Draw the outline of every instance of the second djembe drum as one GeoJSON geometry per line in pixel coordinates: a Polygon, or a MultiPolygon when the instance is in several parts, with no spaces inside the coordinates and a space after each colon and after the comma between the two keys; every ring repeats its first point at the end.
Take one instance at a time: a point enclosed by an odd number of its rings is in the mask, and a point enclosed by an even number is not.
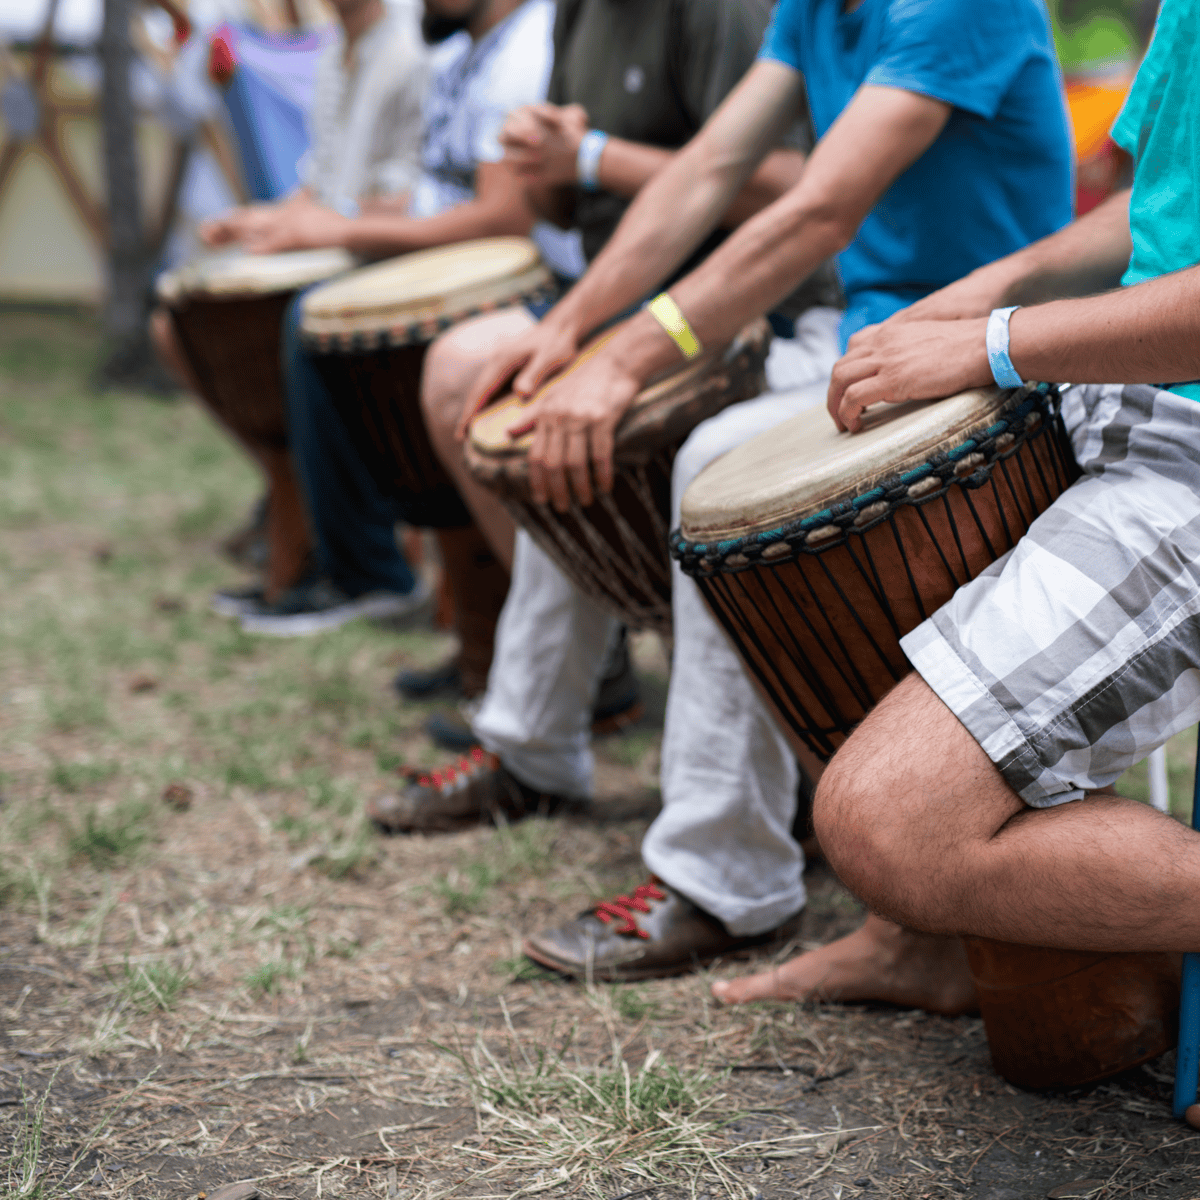
{"type": "Polygon", "coordinates": [[[466,454],[472,476],[496,491],[517,522],[524,526],[578,588],[634,627],[671,633],[671,574],[667,545],[671,507],[671,469],[677,451],[696,424],[736,402],[754,397],[765,391],[764,365],[770,340],[769,326],[761,320],[747,327],[733,344],[676,371],[642,391],[616,429],[614,454],[615,476],[613,492],[601,495],[586,508],[574,503],[565,515],[532,501],[526,457],[533,434],[512,438],[508,430],[520,425],[530,402],[513,395],[482,411],[472,422],[466,454]]]}
{"type": "Polygon", "coordinates": [[[362,457],[381,492],[398,500],[407,523],[437,527],[466,525],[470,519],[427,434],[420,407],[421,374],[428,345],[446,328],[466,318],[503,307],[546,300],[554,293],[553,279],[532,242],[526,238],[510,237],[476,240],[409,254],[357,270],[306,295],[302,304],[301,337],[326,381],[362,457]]]}
{"type": "MultiPolygon", "coordinates": [[[[1051,389],[1003,393],[989,388],[935,402],[870,409],[861,434],[838,433],[822,405],[733,450],[701,472],[683,498],[680,530],[672,536],[672,551],[699,587],[763,691],[795,734],[819,757],[826,760],[881,697],[911,670],[898,642],[965,583],[1005,553],[1078,474],[1051,389]]],[[[1174,1043],[1180,956],[1160,954],[1103,954],[1014,945],[985,938],[964,939],[996,1070],[1012,1082],[1035,1089],[1092,1083],[1160,1054],[1174,1043]]]]}

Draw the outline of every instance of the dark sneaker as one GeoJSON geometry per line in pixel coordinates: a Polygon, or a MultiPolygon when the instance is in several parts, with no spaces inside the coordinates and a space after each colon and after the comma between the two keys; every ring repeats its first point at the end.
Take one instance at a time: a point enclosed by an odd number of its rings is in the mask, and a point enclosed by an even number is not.
{"type": "Polygon", "coordinates": [[[399,672],[393,682],[393,687],[404,700],[427,701],[440,696],[455,697],[462,696],[462,678],[457,655],[428,669],[406,669],[399,672]]]}
{"type": "Polygon", "coordinates": [[[567,803],[564,797],[539,792],[518,780],[502,766],[498,757],[476,746],[454,765],[423,774],[406,767],[401,771],[406,783],[400,792],[379,797],[367,804],[367,816],[384,833],[451,832],[482,823],[505,823],[536,815],[550,815],[567,803]]]}
{"type": "Polygon", "coordinates": [[[534,962],[567,975],[605,981],[642,979],[680,974],[724,957],[739,957],[758,947],[780,947],[798,934],[802,917],[799,912],[771,931],[749,937],[735,937],[720,922],[653,875],[648,882],[634,889],[633,894],[602,902],[566,924],[529,937],[523,942],[523,951],[534,962]]]}
{"type": "Polygon", "coordinates": [[[240,617],[255,610],[263,605],[265,592],[261,584],[255,584],[236,588],[222,589],[215,592],[210,600],[210,610],[216,615],[224,617],[240,617]]]}
{"type": "Polygon", "coordinates": [[[430,600],[430,589],[420,578],[410,593],[373,591],[351,598],[328,580],[323,579],[294,586],[272,604],[262,603],[243,615],[241,623],[244,632],[284,637],[301,636],[338,627],[358,617],[397,618],[414,613],[430,600]]]}

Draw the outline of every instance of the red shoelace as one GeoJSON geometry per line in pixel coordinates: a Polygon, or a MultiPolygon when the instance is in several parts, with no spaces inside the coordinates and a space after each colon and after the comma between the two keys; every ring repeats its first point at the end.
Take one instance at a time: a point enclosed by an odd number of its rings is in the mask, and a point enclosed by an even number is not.
{"type": "Polygon", "coordinates": [[[633,915],[634,912],[647,913],[651,911],[649,900],[666,900],[666,893],[661,890],[653,880],[635,888],[632,896],[618,895],[614,900],[600,902],[595,909],[595,914],[601,921],[608,923],[615,919],[625,922],[615,931],[622,935],[632,935],[647,939],[651,936],[637,925],[633,915]]]}
{"type": "Polygon", "coordinates": [[[401,768],[402,772],[410,778],[414,778],[417,785],[423,787],[431,787],[441,790],[448,790],[480,769],[495,769],[499,761],[496,757],[479,746],[475,746],[464,756],[455,763],[426,773],[417,774],[412,768],[401,768]]]}

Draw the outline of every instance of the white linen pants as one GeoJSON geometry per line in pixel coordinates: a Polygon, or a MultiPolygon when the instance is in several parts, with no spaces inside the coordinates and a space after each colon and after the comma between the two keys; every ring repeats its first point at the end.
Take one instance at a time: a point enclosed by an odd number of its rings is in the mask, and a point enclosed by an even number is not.
{"type": "MultiPolygon", "coordinates": [[[[674,651],[664,733],[661,778],[663,809],[647,833],[641,852],[649,870],[724,923],[735,937],[768,932],[804,905],[803,854],[791,834],[799,778],[795,759],[693,581],[673,566],[674,651]]],[[[518,532],[509,594],[497,628],[495,653],[485,697],[473,723],[475,735],[523,782],[543,790],[581,798],[592,794],[594,769],[590,740],[591,712],[618,621],[578,591],[523,530],[518,532]]],[[[711,460],[809,407],[824,403],[831,368],[838,357],[838,311],[814,308],[798,320],[795,340],[774,341],[767,365],[769,393],[731,407],[697,426],[676,456],[672,481],[672,524],[678,526],[681,495],[711,460]]]]}

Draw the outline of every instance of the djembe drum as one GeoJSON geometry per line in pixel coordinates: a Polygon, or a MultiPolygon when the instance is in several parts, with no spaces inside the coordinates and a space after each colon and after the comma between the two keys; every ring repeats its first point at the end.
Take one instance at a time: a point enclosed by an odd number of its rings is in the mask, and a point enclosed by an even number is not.
{"type": "MultiPolygon", "coordinates": [[[[859,434],[838,433],[824,408],[811,409],[716,460],[698,476],[683,497],[680,528],[670,544],[684,571],[693,577],[755,679],[795,735],[825,761],[881,697],[910,670],[898,641],[1010,548],[1078,473],[1057,410],[1057,392],[1037,388],[1004,393],[988,388],[944,400],[870,409],[859,434]]],[[[981,937],[965,939],[994,1063],[1004,1078],[1025,1087],[1070,1086],[1093,1082],[1160,1054],[1173,1043],[1180,957],[1162,954],[1098,954],[1012,945],[981,937]]]]}
{"type": "Polygon", "coordinates": [[[182,351],[202,390],[202,396],[217,417],[256,457],[267,476],[270,490],[267,533],[272,552],[268,560],[266,584],[268,592],[292,582],[307,546],[305,511],[290,463],[280,341],[284,312],[298,290],[351,269],[356,260],[342,249],[328,249],[267,255],[221,254],[163,274],[157,285],[158,297],[168,311],[182,351]]]}
{"type": "Polygon", "coordinates": [[[667,546],[671,507],[671,471],[675,454],[694,426],[732,403],[760,395],[765,389],[764,365],[771,335],[765,321],[757,321],[747,327],[730,347],[708,354],[642,390],[614,434],[614,489],[585,508],[574,502],[566,515],[532,501],[526,457],[533,433],[514,439],[507,432],[522,422],[522,412],[533,402],[511,395],[481,412],[472,422],[465,456],[472,476],[496,492],[519,524],[523,525],[580,590],[614,612],[629,626],[671,632],[671,572],[667,546]]]}
{"type": "Polygon", "coordinates": [[[430,443],[420,408],[420,379],[427,346],[448,326],[475,315],[508,306],[545,300],[553,295],[554,283],[533,242],[521,237],[483,239],[417,252],[360,269],[306,294],[302,305],[301,336],[330,389],[370,473],[383,494],[395,496],[408,523],[437,528],[467,526],[471,518],[430,443]]]}
{"type": "Polygon", "coordinates": [[[327,384],[362,460],[382,494],[393,496],[406,523],[435,529],[460,641],[459,666],[467,695],[483,690],[491,660],[495,626],[507,592],[509,574],[492,553],[430,442],[420,405],[421,374],[428,345],[446,328],[469,317],[513,305],[536,303],[553,297],[554,283],[533,242],[520,237],[482,239],[410,254],[355,271],[304,296],[300,335],[327,384]]]}

